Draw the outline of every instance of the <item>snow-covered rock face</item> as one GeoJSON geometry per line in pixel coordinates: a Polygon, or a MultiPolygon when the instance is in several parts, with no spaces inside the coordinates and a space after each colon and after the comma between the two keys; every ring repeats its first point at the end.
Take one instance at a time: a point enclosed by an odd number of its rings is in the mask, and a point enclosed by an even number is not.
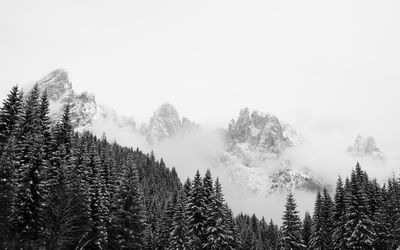
{"type": "Polygon", "coordinates": [[[298,190],[312,192],[318,192],[316,191],[321,190],[324,186],[321,180],[317,177],[313,176],[311,172],[306,169],[298,170],[286,168],[282,168],[277,170],[270,175],[269,180],[269,186],[267,189],[267,193],[281,192],[298,190]]]}
{"type": "Polygon", "coordinates": [[[143,131],[151,144],[157,143],[174,136],[180,134],[194,130],[199,128],[199,126],[184,116],[181,120],[179,115],[177,111],[174,106],[168,103],[165,103],[158,108],[150,119],[150,122],[147,128],[143,131]]]}
{"type": "MultiPolygon", "coordinates": [[[[322,188],[322,182],[309,171],[305,169],[296,169],[284,160],[284,153],[287,148],[296,145],[298,136],[294,128],[270,114],[265,114],[255,111],[251,113],[245,108],[240,111],[237,121],[232,120],[227,129],[220,129],[216,134],[217,138],[218,149],[210,153],[199,146],[194,146],[192,150],[196,157],[203,157],[207,167],[222,167],[232,176],[232,180],[245,185],[250,191],[268,193],[281,192],[295,190],[314,191],[322,188]]],[[[167,103],[162,105],[155,111],[147,124],[140,124],[140,129],[136,129],[137,123],[133,118],[120,116],[111,108],[97,103],[94,95],[87,92],[75,93],[69,80],[68,75],[64,70],[58,69],[37,82],[39,87],[42,91],[46,90],[50,100],[53,120],[58,120],[61,116],[64,105],[68,103],[71,105],[71,118],[73,125],[78,131],[89,130],[98,134],[104,132],[109,136],[112,133],[143,140],[143,144],[150,149],[162,146],[162,142],[177,136],[187,136],[176,140],[172,139],[168,147],[176,147],[175,143],[181,143],[190,137],[189,133],[198,131],[201,127],[185,117],[181,118],[175,107],[167,103]]]]}
{"type": "Polygon", "coordinates": [[[236,121],[232,120],[228,127],[227,138],[228,143],[233,150],[236,150],[246,144],[245,147],[251,150],[278,156],[280,154],[288,147],[293,145],[292,141],[296,134],[295,130],[290,125],[281,122],[274,116],[269,114],[265,114],[255,111],[250,115],[248,108],[244,108],[240,112],[236,121]]]}
{"type": "Polygon", "coordinates": [[[365,138],[360,135],[358,135],[354,142],[353,146],[348,147],[347,151],[355,157],[370,157],[383,160],[384,156],[382,152],[377,146],[375,140],[372,136],[365,138]]]}
{"type": "Polygon", "coordinates": [[[68,102],[73,98],[74,94],[71,82],[69,81],[67,72],[61,69],[57,69],[46,76],[42,79],[37,82],[41,90],[46,90],[49,100],[54,101],[59,101],[68,102]]]}
{"type": "Polygon", "coordinates": [[[240,112],[236,121],[232,120],[225,135],[226,139],[226,151],[223,158],[226,165],[233,165],[242,169],[239,173],[244,174],[248,173],[251,177],[250,178],[254,183],[250,183],[252,190],[264,190],[268,193],[280,192],[298,190],[314,192],[323,188],[323,182],[308,170],[304,168],[294,168],[289,161],[285,160],[281,156],[287,148],[297,145],[299,140],[296,130],[291,126],[285,122],[281,121],[276,117],[272,115],[254,111],[250,114],[248,108],[244,108],[240,112]],[[255,183],[259,183],[258,188],[253,185],[255,183]]]}
{"type": "Polygon", "coordinates": [[[52,110],[52,116],[54,120],[58,120],[61,116],[63,107],[67,104],[70,104],[70,110],[71,122],[74,127],[81,127],[86,126],[91,123],[97,111],[97,105],[94,95],[86,92],[77,95],[72,88],[72,84],[69,80],[67,72],[61,69],[57,69],[46,76],[37,82],[40,90],[46,91],[50,101],[52,110]]]}

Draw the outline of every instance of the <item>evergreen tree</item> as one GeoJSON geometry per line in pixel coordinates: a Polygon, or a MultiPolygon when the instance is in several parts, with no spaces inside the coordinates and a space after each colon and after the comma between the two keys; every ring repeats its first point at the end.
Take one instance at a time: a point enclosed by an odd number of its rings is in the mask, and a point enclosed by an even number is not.
{"type": "Polygon", "coordinates": [[[323,230],[324,228],[323,222],[324,224],[323,211],[323,198],[320,192],[318,191],[316,198],[314,210],[312,229],[312,234],[310,240],[310,245],[311,249],[326,249],[324,243],[323,236],[324,238],[324,234],[323,230]]]}
{"type": "Polygon", "coordinates": [[[334,226],[333,223],[333,214],[334,204],[326,187],[323,190],[322,214],[323,224],[322,230],[323,234],[322,235],[324,247],[324,249],[332,249],[332,235],[334,226]]]}
{"type": "Polygon", "coordinates": [[[301,238],[301,222],[296,209],[297,207],[293,194],[289,193],[287,197],[284,214],[282,220],[282,233],[281,240],[283,249],[303,249],[304,245],[301,238]]]}
{"type": "Polygon", "coordinates": [[[207,242],[203,245],[204,249],[233,249],[230,242],[232,235],[228,235],[229,231],[227,226],[226,219],[228,216],[224,203],[224,200],[220,183],[217,177],[215,184],[215,192],[212,193],[211,203],[208,207],[208,214],[206,231],[207,242]]]}
{"type": "Polygon", "coordinates": [[[170,237],[169,249],[174,250],[183,250],[190,249],[187,230],[189,226],[187,221],[185,197],[184,189],[182,189],[177,199],[175,206],[172,223],[172,229],[170,237]]]}
{"type": "Polygon", "coordinates": [[[42,123],[45,121],[46,116],[42,117],[41,110],[40,95],[38,86],[36,84],[30,93],[24,106],[24,113],[21,122],[21,138],[18,142],[20,158],[14,182],[16,186],[15,195],[12,204],[12,213],[10,216],[14,233],[19,240],[19,247],[28,248],[36,248],[43,245],[44,231],[44,226],[43,222],[46,197],[46,188],[44,175],[46,172],[46,160],[44,152],[45,143],[43,134],[48,131],[43,131],[42,123]]]}
{"type": "Polygon", "coordinates": [[[14,131],[15,134],[15,129],[16,125],[20,122],[23,105],[23,92],[17,87],[19,86],[14,86],[3,103],[3,105],[0,110],[0,155],[2,154],[3,148],[7,142],[9,138],[14,131]]]}
{"type": "Polygon", "coordinates": [[[367,214],[368,210],[366,198],[364,190],[362,188],[364,184],[363,181],[363,174],[358,163],[357,162],[356,170],[352,172],[349,190],[347,193],[345,206],[346,208],[346,219],[345,230],[346,243],[348,248],[359,249],[371,249],[375,239],[375,234],[372,222],[367,214]]]}
{"type": "Polygon", "coordinates": [[[190,194],[188,206],[188,218],[190,227],[189,228],[189,238],[190,244],[193,249],[202,249],[203,245],[207,240],[205,233],[205,229],[206,217],[205,218],[206,210],[203,183],[199,171],[197,171],[193,181],[193,185],[190,191],[190,194]]]}
{"type": "Polygon", "coordinates": [[[270,222],[268,225],[267,233],[267,237],[269,242],[268,244],[270,249],[274,250],[278,249],[279,241],[280,241],[279,234],[279,230],[277,226],[275,225],[274,224],[272,220],[270,220],[270,222]]]}
{"type": "Polygon", "coordinates": [[[89,235],[92,240],[89,245],[90,248],[98,248],[102,249],[107,243],[107,234],[105,216],[105,212],[106,210],[104,202],[103,184],[101,180],[100,171],[100,161],[96,145],[94,140],[89,143],[89,161],[87,166],[89,171],[88,179],[89,183],[89,189],[90,211],[90,228],[89,235]]]}
{"type": "MultiPolygon", "coordinates": [[[[71,143],[72,129],[69,118],[69,106],[66,106],[60,123],[56,125],[52,135],[44,135],[48,138],[47,141],[48,150],[47,154],[49,159],[46,179],[46,183],[48,192],[47,203],[45,214],[46,215],[45,220],[47,243],[48,247],[51,249],[61,248],[69,244],[74,238],[74,225],[76,217],[74,213],[72,195],[69,189],[70,185],[68,176],[71,170],[71,143]]],[[[41,112],[45,113],[47,108],[43,107],[41,112]]],[[[44,101],[45,106],[48,106],[48,102],[44,101]]]]}
{"type": "Polygon", "coordinates": [[[304,244],[306,248],[306,249],[310,249],[310,242],[312,231],[312,219],[310,214],[308,213],[310,212],[306,212],[305,215],[303,222],[302,235],[302,239],[304,244]]]}
{"type": "Polygon", "coordinates": [[[114,199],[114,211],[112,215],[112,222],[116,235],[116,240],[120,249],[142,249],[144,245],[144,235],[145,225],[144,210],[142,196],[140,188],[138,175],[136,167],[132,164],[125,167],[124,173],[119,181],[120,183],[119,187],[114,199]]]}
{"type": "Polygon", "coordinates": [[[336,191],[334,201],[334,209],[333,216],[334,226],[332,239],[332,243],[333,249],[344,249],[346,242],[342,239],[344,239],[345,231],[345,192],[342,179],[339,176],[336,187],[336,191]]]}
{"type": "Polygon", "coordinates": [[[11,235],[10,232],[9,218],[11,214],[11,204],[15,186],[13,184],[15,169],[18,165],[18,149],[16,146],[19,135],[19,124],[21,120],[22,112],[22,92],[16,85],[8,95],[0,110],[0,205],[0,249],[6,248],[5,244],[11,235]]]}

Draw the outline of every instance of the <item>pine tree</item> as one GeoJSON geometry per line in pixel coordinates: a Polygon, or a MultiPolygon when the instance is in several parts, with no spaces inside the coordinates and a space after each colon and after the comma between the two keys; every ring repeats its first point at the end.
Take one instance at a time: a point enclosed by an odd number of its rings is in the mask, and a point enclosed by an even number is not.
{"type": "Polygon", "coordinates": [[[238,238],[237,226],[234,219],[232,210],[229,208],[227,204],[225,204],[225,213],[226,215],[225,220],[226,228],[227,232],[226,233],[228,236],[229,246],[234,249],[237,249],[239,245],[238,238]]]}
{"type": "Polygon", "coordinates": [[[50,159],[48,163],[47,176],[46,176],[48,195],[45,221],[48,241],[47,246],[52,249],[61,248],[73,241],[74,237],[75,229],[73,225],[76,221],[76,216],[74,213],[72,195],[69,189],[70,187],[70,183],[69,174],[71,170],[71,146],[72,128],[70,124],[69,113],[69,106],[67,105],[64,110],[62,118],[59,124],[57,124],[53,132],[53,136],[48,135],[48,143],[50,159]]]}
{"type": "Polygon", "coordinates": [[[15,126],[20,122],[23,105],[23,92],[17,87],[19,86],[14,86],[3,103],[3,105],[0,110],[0,157],[2,153],[4,145],[7,143],[8,139],[15,130],[15,126]]]}
{"type": "Polygon", "coordinates": [[[270,249],[274,250],[278,249],[279,241],[280,241],[279,236],[279,230],[277,226],[275,225],[274,224],[272,220],[271,219],[268,225],[267,236],[269,242],[268,244],[270,249]]]}
{"type": "Polygon", "coordinates": [[[332,240],[333,226],[334,228],[333,221],[333,214],[334,204],[326,187],[323,190],[322,214],[323,222],[322,233],[323,231],[323,239],[324,249],[332,249],[332,240]]]}
{"type": "Polygon", "coordinates": [[[392,249],[390,240],[391,232],[393,232],[392,227],[392,219],[393,219],[390,215],[393,210],[390,203],[390,198],[387,192],[386,186],[384,185],[381,190],[380,193],[381,206],[377,210],[375,218],[376,219],[375,228],[376,235],[376,239],[374,243],[374,249],[392,249]]]}
{"type": "Polygon", "coordinates": [[[215,183],[215,192],[212,192],[211,203],[208,207],[208,215],[206,231],[207,242],[203,245],[204,249],[233,249],[233,246],[231,246],[229,231],[227,226],[226,219],[228,216],[224,203],[224,200],[221,186],[218,177],[215,183]]]}
{"type": "Polygon", "coordinates": [[[6,248],[6,241],[8,241],[12,235],[10,231],[9,218],[11,214],[11,207],[12,199],[15,187],[13,182],[18,160],[17,149],[17,139],[19,136],[19,124],[21,120],[22,112],[22,93],[16,85],[11,91],[0,110],[0,205],[0,249],[6,248]]]}
{"type": "Polygon", "coordinates": [[[283,249],[303,249],[304,245],[301,238],[301,222],[296,209],[297,207],[293,194],[289,192],[287,199],[285,207],[285,211],[282,220],[282,233],[281,240],[283,249]]]}
{"type": "Polygon", "coordinates": [[[44,231],[43,219],[46,196],[46,186],[44,182],[44,175],[46,171],[46,160],[44,152],[45,145],[44,136],[43,126],[44,118],[41,113],[40,93],[37,85],[35,85],[28,97],[25,105],[23,117],[21,120],[21,139],[19,143],[20,164],[15,175],[15,182],[16,188],[12,206],[13,211],[10,217],[13,225],[12,226],[16,236],[20,241],[20,247],[38,247],[43,245],[44,231]]]}
{"type": "Polygon", "coordinates": [[[112,223],[116,232],[116,239],[120,249],[142,249],[144,245],[144,234],[145,226],[144,209],[141,191],[140,188],[138,175],[136,167],[133,164],[126,166],[123,175],[120,180],[120,184],[114,200],[115,209],[112,215],[112,223]]]}
{"type": "Polygon", "coordinates": [[[188,236],[187,229],[188,231],[188,225],[186,211],[186,206],[184,189],[182,189],[177,199],[175,206],[172,223],[172,229],[170,237],[169,249],[174,250],[183,250],[190,249],[189,241],[188,236]]]}
{"type": "Polygon", "coordinates": [[[202,249],[203,245],[206,241],[205,230],[206,216],[205,218],[206,210],[203,183],[199,171],[197,171],[193,181],[193,185],[190,191],[190,196],[188,206],[188,218],[190,227],[189,228],[189,236],[190,244],[193,249],[202,249]]]}
{"type": "Polygon", "coordinates": [[[92,139],[87,131],[79,138],[74,138],[75,147],[71,149],[72,153],[72,163],[71,170],[69,174],[71,199],[72,199],[73,212],[76,218],[73,227],[74,235],[73,245],[79,248],[86,246],[92,241],[89,234],[90,228],[90,219],[91,215],[90,206],[91,201],[90,197],[89,188],[90,170],[87,166],[89,165],[89,144],[92,139]]]}
{"type": "Polygon", "coordinates": [[[334,209],[333,216],[334,226],[332,239],[332,243],[333,249],[344,249],[345,247],[344,234],[345,236],[345,192],[343,184],[341,177],[339,177],[337,183],[336,187],[336,191],[334,201],[334,209]]]}
{"type": "Polygon", "coordinates": [[[267,236],[268,234],[268,224],[266,222],[264,217],[262,217],[262,219],[260,221],[260,239],[261,247],[262,249],[266,249],[270,248],[267,236]]]}
{"type": "Polygon", "coordinates": [[[90,208],[90,220],[91,224],[90,235],[93,240],[89,246],[92,247],[103,249],[107,242],[107,234],[105,217],[106,213],[106,208],[104,202],[103,183],[101,179],[100,161],[95,141],[94,139],[89,145],[89,161],[87,166],[89,170],[89,186],[90,208]]]}
{"type": "Polygon", "coordinates": [[[165,249],[169,247],[169,241],[170,235],[173,229],[172,223],[173,225],[173,219],[178,200],[178,196],[177,192],[172,194],[172,198],[171,200],[167,202],[166,209],[162,212],[162,216],[160,216],[159,231],[160,232],[158,246],[159,249],[165,249]]]}
{"type": "Polygon", "coordinates": [[[347,247],[355,249],[372,249],[372,246],[375,239],[375,234],[372,222],[368,216],[367,211],[368,210],[366,197],[363,188],[362,190],[362,185],[364,185],[362,176],[363,176],[359,165],[357,162],[356,170],[352,172],[349,190],[346,197],[346,220],[345,229],[346,231],[345,235],[347,243],[347,247]]]}
{"type": "Polygon", "coordinates": [[[310,214],[308,213],[310,212],[306,212],[305,215],[303,222],[302,235],[302,239],[304,244],[306,248],[306,249],[310,249],[310,242],[312,231],[312,219],[310,214]]]}
{"type": "Polygon", "coordinates": [[[320,192],[318,191],[316,198],[314,209],[314,213],[312,223],[313,221],[312,228],[312,234],[310,240],[310,245],[311,249],[325,249],[324,241],[323,240],[324,235],[323,237],[324,231],[323,233],[324,224],[323,226],[324,221],[323,214],[323,198],[320,192]]]}

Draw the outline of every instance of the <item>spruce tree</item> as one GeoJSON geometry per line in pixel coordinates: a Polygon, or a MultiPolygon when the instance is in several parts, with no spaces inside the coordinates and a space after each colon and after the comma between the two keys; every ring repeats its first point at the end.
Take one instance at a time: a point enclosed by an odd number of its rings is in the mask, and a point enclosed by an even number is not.
{"type": "Polygon", "coordinates": [[[43,131],[42,123],[47,116],[41,117],[41,106],[39,88],[35,85],[28,97],[24,106],[24,113],[21,122],[21,138],[18,142],[19,152],[19,165],[15,174],[15,183],[16,187],[15,194],[12,204],[12,213],[10,217],[15,235],[19,240],[19,247],[39,247],[43,245],[44,235],[44,210],[46,198],[46,188],[44,176],[46,172],[46,160],[44,150],[46,146],[43,134],[48,131],[43,131]]]}
{"type": "Polygon", "coordinates": [[[324,235],[323,228],[324,230],[323,205],[323,198],[319,190],[316,196],[316,199],[314,209],[312,229],[312,234],[310,240],[310,245],[311,249],[326,249],[324,244],[324,240],[323,239],[324,235]]]}
{"type": "Polygon", "coordinates": [[[189,226],[188,225],[186,210],[186,206],[184,189],[182,189],[179,194],[176,202],[172,222],[172,229],[169,240],[169,249],[174,250],[183,250],[190,249],[189,241],[188,237],[188,233],[187,231],[189,226]]]}
{"type": "Polygon", "coordinates": [[[17,87],[19,86],[14,86],[10,92],[7,97],[3,102],[3,105],[0,110],[0,155],[2,154],[4,145],[7,143],[8,139],[15,130],[16,125],[20,122],[23,105],[23,92],[17,87]]]}
{"type": "Polygon", "coordinates": [[[282,248],[285,249],[303,249],[304,245],[301,238],[301,223],[300,219],[298,215],[297,206],[293,194],[289,192],[286,202],[285,207],[285,211],[282,220],[281,236],[282,248]]]}
{"type": "Polygon", "coordinates": [[[233,237],[228,234],[229,230],[227,226],[226,219],[228,216],[224,203],[224,200],[221,185],[217,177],[215,184],[215,192],[212,193],[211,204],[207,207],[208,211],[207,213],[209,216],[206,223],[207,227],[205,228],[207,240],[205,244],[203,244],[204,249],[233,249],[233,246],[231,246],[230,237],[233,237]]]}
{"type": "Polygon", "coordinates": [[[334,207],[333,216],[334,226],[332,240],[332,245],[333,249],[344,249],[346,243],[344,239],[345,231],[345,196],[345,192],[343,184],[341,177],[338,177],[338,180],[336,186],[336,191],[334,201],[334,207]]]}
{"type": "Polygon", "coordinates": [[[302,239],[306,249],[311,249],[310,246],[310,242],[312,231],[312,219],[310,214],[308,213],[310,212],[306,212],[305,215],[302,226],[303,226],[302,231],[302,239]]]}
{"type": "Polygon", "coordinates": [[[323,190],[322,214],[323,223],[322,232],[323,232],[322,236],[324,247],[324,249],[332,249],[332,235],[334,226],[333,223],[333,214],[334,204],[326,187],[323,190]]]}
{"type": "Polygon", "coordinates": [[[207,240],[205,233],[205,229],[206,217],[205,218],[206,210],[203,183],[199,171],[197,171],[193,181],[193,185],[190,191],[190,194],[188,206],[188,218],[190,227],[189,228],[189,238],[190,244],[193,249],[202,249],[203,245],[207,240]]]}
{"type": "Polygon", "coordinates": [[[49,136],[48,143],[50,159],[48,162],[48,166],[46,178],[46,182],[48,193],[46,210],[45,212],[46,232],[48,240],[47,246],[52,249],[60,248],[63,246],[69,245],[74,239],[75,229],[73,225],[77,222],[73,207],[72,193],[70,191],[70,180],[69,175],[71,171],[71,167],[72,163],[71,158],[71,145],[72,129],[69,118],[69,106],[66,106],[61,120],[55,127],[53,131],[53,135],[49,136]]]}
{"type": "Polygon", "coordinates": [[[120,184],[114,199],[113,205],[115,208],[112,215],[112,224],[116,233],[115,238],[120,249],[142,249],[144,245],[144,236],[145,224],[143,200],[142,197],[137,170],[135,166],[132,164],[125,167],[124,172],[120,180],[119,179],[120,184]]]}
{"type": "Polygon", "coordinates": [[[372,221],[370,219],[367,213],[368,211],[367,202],[364,190],[362,189],[362,185],[364,185],[362,176],[363,176],[358,163],[357,162],[356,170],[352,172],[349,190],[346,197],[346,215],[345,234],[346,244],[348,248],[365,249],[371,249],[375,239],[375,234],[372,221]]]}
{"type": "Polygon", "coordinates": [[[14,186],[15,171],[18,166],[18,149],[17,147],[19,135],[19,124],[21,120],[22,112],[22,93],[16,85],[9,93],[0,110],[0,205],[0,248],[6,248],[6,241],[9,241],[12,235],[10,229],[9,218],[12,212],[11,208],[15,185],[14,186]]]}

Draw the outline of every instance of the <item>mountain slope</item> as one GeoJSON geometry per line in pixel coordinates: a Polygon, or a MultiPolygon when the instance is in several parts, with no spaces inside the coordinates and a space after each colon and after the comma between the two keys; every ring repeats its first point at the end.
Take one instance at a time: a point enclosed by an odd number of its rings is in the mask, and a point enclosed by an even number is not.
{"type": "MultiPolygon", "coordinates": [[[[100,136],[103,132],[117,140],[122,140],[126,141],[125,145],[136,146],[129,143],[133,140],[143,148],[154,150],[167,141],[169,149],[164,151],[166,156],[177,150],[192,150],[187,155],[195,155],[196,161],[200,159],[204,168],[211,168],[220,167],[226,170],[234,182],[244,180],[245,186],[254,191],[271,193],[292,190],[299,190],[314,191],[321,188],[324,182],[304,168],[296,168],[282,157],[286,150],[297,145],[298,137],[296,130],[288,124],[280,120],[275,116],[255,111],[251,113],[248,108],[242,108],[236,120],[232,120],[220,139],[223,147],[215,152],[210,150],[210,146],[196,145],[195,137],[191,137],[194,133],[201,131],[200,126],[185,117],[181,118],[175,107],[168,103],[164,103],[155,111],[147,124],[142,123],[140,129],[136,129],[137,123],[133,118],[119,116],[115,110],[97,103],[94,95],[86,92],[78,94],[73,89],[67,73],[59,68],[37,82],[42,91],[47,91],[51,104],[53,118],[58,118],[61,114],[62,107],[66,104],[71,104],[71,118],[74,128],[80,131],[87,130],[95,132],[100,136]],[[181,144],[185,137],[187,145],[181,144]]],[[[190,164],[195,159],[187,159],[184,165],[190,164]]],[[[213,140],[207,143],[216,143],[213,140]]]]}

